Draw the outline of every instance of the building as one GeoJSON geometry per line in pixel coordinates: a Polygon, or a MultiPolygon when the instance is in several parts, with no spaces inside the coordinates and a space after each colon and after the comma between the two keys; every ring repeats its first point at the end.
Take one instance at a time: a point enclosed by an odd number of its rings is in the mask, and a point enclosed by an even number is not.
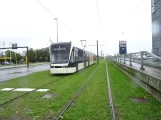
{"type": "Polygon", "coordinates": [[[151,3],[152,17],[152,29],[153,27],[152,31],[153,35],[152,33],[152,52],[156,55],[161,57],[161,0],[151,0],[152,4],[151,3]]]}

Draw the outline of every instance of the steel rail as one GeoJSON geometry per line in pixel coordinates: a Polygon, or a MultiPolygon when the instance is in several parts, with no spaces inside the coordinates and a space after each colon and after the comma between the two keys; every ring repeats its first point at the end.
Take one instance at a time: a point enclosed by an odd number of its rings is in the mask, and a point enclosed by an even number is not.
{"type": "Polygon", "coordinates": [[[85,87],[86,85],[92,77],[93,77],[100,67],[100,64],[97,68],[92,74],[86,81],[83,85],[75,95],[71,100],[65,107],[59,115],[56,120],[60,120],[58,119],[62,118],[63,115],[66,111],[72,104],[82,91],[85,87]]]}
{"type": "Polygon", "coordinates": [[[106,63],[106,74],[107,78],[108,90],[109,97],[110,103],[111,115],[111,119],[114,120],[115,120],[115,111],[113,102],[111,90],[109,78],[107,65],[107,61],[106,63]]]}
{"type": "MultiPolygon", "coordinates": [[[[39,87],[31,91],[25,93],[19,96],[17,96],[4,102],[0,104],[0,108],[1,107],[9,103],[11,103],[18,99],[23,97],[33,92],[46,86],[52,83],[62,79],[66,77],[66,76],[59,78],[50,82],[39,87]]],[[[83,70],[85,70],[84,68],[83,70]]],[[[15,87],[15,89],[16,89],[16,88],[15,87]]],[[[13,90],[14,90],[14,89],[13,88],[13,90]]]]}
{"type": "Polygon", "coordinates": [[[25,93],[21,95],[6,101],[0,104],[0,108],[1,107],[5,105],[13,102],[18,99],[23,97],[33,92],[46,86],[52,83],[62,79],[66,77],[66,76],[59,78],[55,80],[51,81],[50,82],[39,87],[31,91],[25,93]]]}

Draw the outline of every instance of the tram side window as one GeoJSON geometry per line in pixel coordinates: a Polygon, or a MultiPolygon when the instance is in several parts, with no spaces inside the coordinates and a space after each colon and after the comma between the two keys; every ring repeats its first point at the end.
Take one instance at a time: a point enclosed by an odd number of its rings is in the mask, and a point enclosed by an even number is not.
{"type": "Polygon", "coordinates": [[[87,52],[86,55],[86,61],[89,61],[89,56],[87,52]]]}
{"type": "Polygon", "coordinates": [[[83,62],[83,50],[79,49],[78,52],[78,62],[83,62]]]}
{"type": "Polygon", "coordinates": [[[74,49],[73,49],[71,54],[70,61],[71,63],[75,62],[74,53],[74,49]]]}
{"type": "Polygon", "coordinates": [[[77,62],[78,62],[78,49],[74,47],[73,51],[74,55],[74,61],[77,62]]]}
{"type": "Polygon", "coordinates": [[[84,54],[85,61],[87,61],[87,53],[85,51],[84,54]]]}
{"type": "Polygon", "coordinates": [[[80,62],[80,50],[78,48],[78,57],[77,61],[80,62]]]}

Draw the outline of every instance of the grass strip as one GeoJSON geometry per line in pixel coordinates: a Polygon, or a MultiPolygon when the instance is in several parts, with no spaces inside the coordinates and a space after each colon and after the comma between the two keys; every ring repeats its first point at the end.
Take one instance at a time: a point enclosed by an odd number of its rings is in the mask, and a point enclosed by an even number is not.
{"type": "Polygon", "coordinates": [[[161,104],[145,91],[132,80],[126,75],[118,68],[114,66],[111,62],[108,61],[108,68],[111,86],[114,103],[115,106],[116,116],[117,119],[134,120],[161,120],[161,104]],[[142,98],[144,98],[149,101],[146,103],[135,103],[130,100],[131,97],[142,98]]]}
{"type": "MultiPolygon", "coordinates": [[[[1,82],[0,85],[0,89],[5,88],[37,88],[45,84],[57,79],[61,77],[62,76],[54,76],[49,73],[49,71],[41,71],[43,72],[38,72],[25,76],[17,78],[7,81],[1,82]]],[[[7,91],[9,92],[4,91],[0,91],[0,97],[4,99],[0,99],[0,104],[1,104],[6,101],[10,99],[15,98],[15,97],[23,94],[27,92],[17,92],[7,91]]]]}
{"type": "Polygon", "coordinates": [[[110,109],[108,97],[107,86],[106,71],[105,66],[105,62],[103,62],[103,63],[100,67],[100,68],[95,75],[94,75],[86,86],[85,88],[79,96],[71,106],[66,112],[64,115],[64,119],[71,120],[101,120],[110,119],[110,109]]]}
{"type": "MultiPolygon", "coordinates": [[[[28,119],[43,119],[41,120],[48,119],[53,119],[55,118],[57,114],[62,108],[71,98],[84,82],[92,73],[97,67],[98,65],[96,64],[74,74],[68,76],[62,80],[56,82],[52,84],[50,84],[46,87],[45,88],[49,89],[49,91],[44,93],[36,92],[34,92],[23,98],[19,99],[5,107],[0,109],[0,119],[28,119]],[[52,94],[56,96],[50,99],[45,99],[41,98],[46,94],[52,94]]],[[[21,86],[20,84],[23,80],[25,84],[27,83],[27,86],[31,88],[36,88],[43,84],[44,84],[61,76],[53,76],[48,72],[50,71],[43,71],[45,72],[41,72],[35,73],[30,75],[5,82],[4,83],[0,85],[2,87],[14,87],[21,86]]]]}

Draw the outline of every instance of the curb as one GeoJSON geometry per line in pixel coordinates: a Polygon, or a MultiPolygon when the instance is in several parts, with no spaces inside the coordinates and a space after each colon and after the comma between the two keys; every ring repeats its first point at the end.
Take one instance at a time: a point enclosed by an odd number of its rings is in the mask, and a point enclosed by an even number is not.
{"type": "MultiPolygon", "coordinates": [[[[21,65],[23,66],[18,66],[8,67],[4,68],[6,67],[2,68],[0,66],[0,70],[8,69],[19,68],[23,67],[27,67],[27,65],[21,65]]],[[[38,64],[29,64],[29,67],[42,65],[48,64],[50,63],[42,63],[38,64]]]]}

